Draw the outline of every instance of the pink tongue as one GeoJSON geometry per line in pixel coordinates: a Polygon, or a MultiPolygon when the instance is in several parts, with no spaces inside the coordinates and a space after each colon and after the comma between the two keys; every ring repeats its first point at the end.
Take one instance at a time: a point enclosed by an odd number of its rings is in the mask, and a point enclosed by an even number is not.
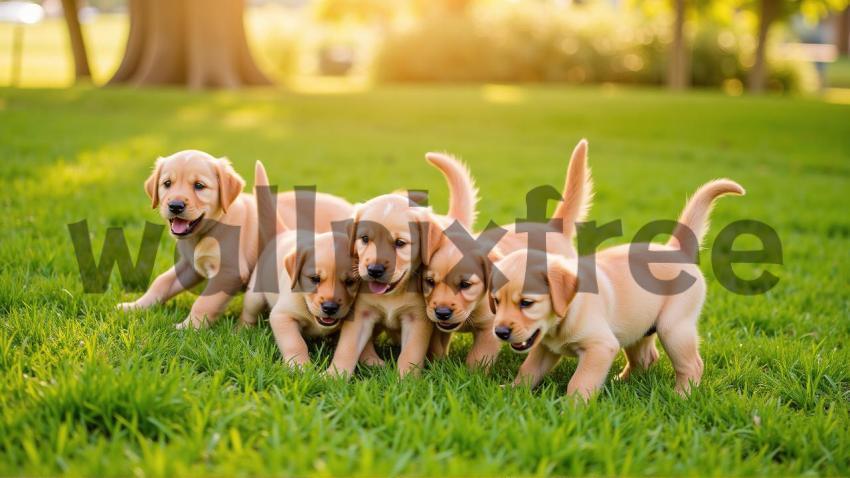
{"type": "Polygon", "coordinates": [[[171,223],[171,231],[176,234],[185,234],[189,230],[190,222],[179,218],[175,218],[171,223]]]}
{"type": "Polygon", "coordinates": [[[369,287],[372,293],[378,294],[382,294],[383,293],[389,288],[389,284],[379,283],[381,282],[376,282],[372,281],[374,282],[369,282],[369,287]]]}

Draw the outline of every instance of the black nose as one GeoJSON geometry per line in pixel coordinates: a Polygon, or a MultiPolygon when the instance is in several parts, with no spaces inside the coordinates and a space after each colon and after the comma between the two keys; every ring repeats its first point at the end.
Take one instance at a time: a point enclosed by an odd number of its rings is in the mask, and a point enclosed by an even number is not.
{"type": "Polygon", "coordinates": [[[440,320],[447,320],[451,318],[452,314],[452,310],[448,307],[435,307],[434,312],[435,316],[440,320]]]}
{"type": "Polygon", "coordinates": [[[324,313],[330,316],[338,312],[340,307],[336,302],[332,301],[325,301],[321,303],[321,308],[324,313]]]}
{"type": "Polygon", "coordinates": [[[378,264],[372,264],[367,266],[368,275],[373,278],[380,278],[384,274],[386,269],[384,265],[378,264]]]}
{"type": "Polygon", "coordinates": [[[178,200],[172,200],[168,204],[169,211],[175,214],[181,214],[185,209],[185,202],[178,200]]]}
{"type": "Polygon", "coordinates": [[[494,332],[497,337],[503,340],[508,340],[510,337],[512,332],[511,328],[504,326],[496,326],[494,332]]]}

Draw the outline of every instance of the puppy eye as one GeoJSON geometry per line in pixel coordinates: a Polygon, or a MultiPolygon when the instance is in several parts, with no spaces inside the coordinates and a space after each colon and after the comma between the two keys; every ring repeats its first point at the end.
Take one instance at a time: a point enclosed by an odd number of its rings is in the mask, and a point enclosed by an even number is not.
{"type": "Polygon", "coordinates": [[[167,180],[163,182],[163,186],[166,188],[168,188],[170,187],[172,183],[171,180],[167,180]]]}
{"type": "Polygon", "coordinates": [[[519,303],[520,308],[527,308],[533,305],[534,303],[535,302],[527,299],[521,299],[519,303]]]}
{"type": "Polygon", "coordinates": [[[398,248],[402,248],[408,244],[403,240],[401,239],[397,239],[394,243],[395,247],[398,248]]]}
{"type": "Polygon", "coordinates": [[[319,284],[321,280],[320,276],[316,275],[312,276],[311,275],[310,279],[313,284],[319,284]]]}
{"type": "Polygon", "coordinates": [[[197,182],[194,185],[194,189],[197,190],[201,190],[205,189],[206,186],[203,183],[197,182]]]}
{"type": "Polygon", "coordinates": [[[464,290],[465,290],[471,287],[472,285],[470,282],[465,280],[461,280],[459,284],[459,289],[464,290]]]}
{"type": "Polygon", "coordinates": [[[428,278],[425,279],[425,282],[428,286],[433,287],[435,286],[435,282],[433,278],[428,277],[428,278]]]}
{"type": "Polygon", "coordinates": [[[369,239],[368,235],[364,235],[360,238],[363,244],[368,244],[369,240],[369,239]]]}

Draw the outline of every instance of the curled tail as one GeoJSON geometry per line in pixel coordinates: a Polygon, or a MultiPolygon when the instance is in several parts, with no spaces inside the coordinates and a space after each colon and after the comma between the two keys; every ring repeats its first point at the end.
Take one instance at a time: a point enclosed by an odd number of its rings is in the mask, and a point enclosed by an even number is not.
{"type": "Polygon", "coordinates": [[[478,201],[478,191],[468,168],[465,164],[450,155],[438,153],[426,153],[426,159],[428,163],[439,169],[447,181],[450,194],[448,216],[459,221],[464,226],[471,229],[477,216],[476,205],[478,201]]]}
{"type": "Polygon", "coordinates": [[[744,195],[745,191],[741,185],[729,179],[716,179],[701,186],[687,203],[678,220],[678,224],[675,228],[667,245],[678,244],[689,257],[696,257],[700,246],[709,227],[709,216],[716,198],[725,194],[744,195]],[[696,237],[696,244],[682,239],[687,237],[688,230],[696,237]]]}
{"type": "Polygon", "coordinates": [[[262,162],[258,160],[255,164],[254,194],[257,205],[261,240],[268,233],[275,235],[286,231],[287,229],[282,218],[278,212],[276,207],[277,199],[271,190],[268,177],[266,171],[262,162]],[[267,225],[263,222],[269,222],[269,227],[271,216],[275,221],[274,230],[266,229],[267,225]]]}
{"type": "Polygon", "coordinates": [[[563,234],[571,238],[575,231],[575,222],[584,220],[590,208],[593,195],[593,184],[590,170],[587,163],[588,142],[583,138],[575,147],[569,164],[563,192],[563,200],[557,206],[552,219],[561,219],[563,234]]]}

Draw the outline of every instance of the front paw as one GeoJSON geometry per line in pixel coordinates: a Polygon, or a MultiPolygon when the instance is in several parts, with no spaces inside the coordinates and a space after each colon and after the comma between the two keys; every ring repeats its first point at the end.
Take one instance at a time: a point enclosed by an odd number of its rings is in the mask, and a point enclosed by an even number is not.
{"type": "Polygon", "coordinates": [[[125,302],[117,304],[116,309],[125,312],[142,309],[144,307],[135,301],[133,302],[125,302]]]}
{"type": "Polygon", "coordinates": [[[197,330],[205,327],[207,323],[205,320],[194,317],[190,315],[183,321],[174,325],[177,330],[197,330]]]}

